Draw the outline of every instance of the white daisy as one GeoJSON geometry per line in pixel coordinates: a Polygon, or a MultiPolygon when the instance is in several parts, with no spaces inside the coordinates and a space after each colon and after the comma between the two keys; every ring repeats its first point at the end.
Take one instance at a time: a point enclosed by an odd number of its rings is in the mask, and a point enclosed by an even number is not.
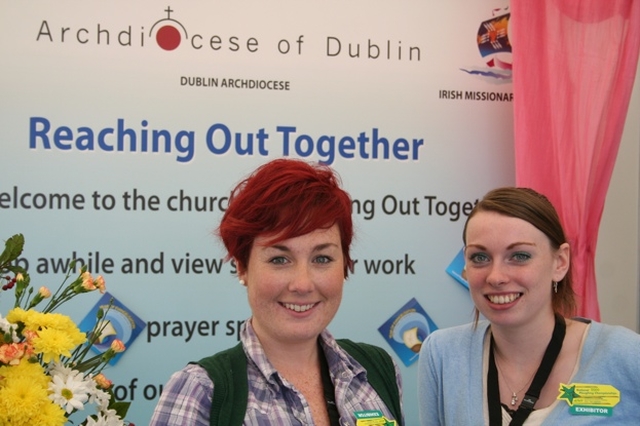
{"type": "Polygon", "coordinates": [[[53,392],[49,397],[53,401],[64,409],[69,414],[76,410],[84,410],[84,404],[88,399],[88,395],[87,384],[81,375],[70,375],[66,377],[62,375],[54,375],[48,389],[53,392]]]}
{"type": "Polygon", "coordinates": [[[58,362],[52,362],[48,364],[48,373],[52,376],[59,376],[65,380],[70,377],[76,377],[80,376],[79,380],[83,379],[82,373],[67,366],[62,363],[58,362]]]}

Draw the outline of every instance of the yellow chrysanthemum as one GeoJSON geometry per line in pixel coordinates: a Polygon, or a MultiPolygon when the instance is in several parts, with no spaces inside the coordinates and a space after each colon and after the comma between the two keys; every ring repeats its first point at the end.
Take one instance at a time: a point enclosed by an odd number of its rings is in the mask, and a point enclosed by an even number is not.
{"type": "Polygon", "coordinates": [[[26,311],[21,308],[15,308],[10,310],[6,316],[7,321],[13,323],[22,322],[26,325],[28,321],[30,323],[29,318],[33,316],[34,311],[26,311]]]}
{"type": "Polygon", "coordinates": [[[71,332],[77,330],[77,327],[75,323],[69,316],[57,313],[48,313],[46,314],[42,314],[42,318],[39,318],[40,323],[40,327],[45,328],[52,328],[63,331],[71,332]]]}
{"type": "Polygon", "coordinates": [[[63,425],[67,423],[67,418],[64,409],[58,405],[54,403],[50,403],[43,405],[41,410],[33,417],[33,421],[32,425],[45,426],[59,426],[63,425]]]}
{"type": "Polygon", "coordinates": [[[44,328],[38,332],[38,336],[34,338],[32,342],[35,353],[42,354],[44,363],[48,363],[54,361],[59,362],[60,356],[71,357],[71,352],[78,344],[78,340],[66,331],[63,331],[52,328],[44,328]]]}
{"type": "Polygon", "coordinates": [[[55,313],[43,313],[31,310],[27,311],[20,308],[15,308],[8,313],[7,320],[11,322],[24,322],[26,329],[37,332],[37,337],[34,337],[32,342],[35,353],[43,354],[43,360],[46,364],[52,360],[58,361],[60,356],[64,356],[69,357],[73,349],[77,346],[86,342],[86,335],[80,331],[75,323],[66,315],[55,313]]]}
{"type": "MultiPolygon", "coordinates": [[[[42,313],[37,311],[31,310],[26,311],[20,308],[14,308],[8,313],[7,318],[8,321],[15,323],[19,321],[24,323],[26,328],[37,332],[38,331],[44,328],[50,328],[67,332],[72,335],[80,333],[77,326],[69,316],[57,313],[42,313]]],[[[84,342],[84,335],[82,334],[81,343],[84,342]]]]}
{"type": "Polygon", "coordinates": [[[19,365],[11,366],[6,366],[0,367],[0,387],[3,387],[5,383],[9,383],[18,378],[23,378],[28,380],[35,386],[47,389],[51,379],[48,375],[46,375],[43,366],[38,363],[32,363],[25,359],[22,359],[19,365]]]}
{"type": "Polygon", "coordinates": [[[14,377],[9,381],[4,380],[4,384],[0,389],[0,425],[29,425],[38,424],[37,422],[33,422],[33,418],[47,405],[52,405],[49,399],[47,390],[35,385],[30,378],[22,377],[14,377]]]}

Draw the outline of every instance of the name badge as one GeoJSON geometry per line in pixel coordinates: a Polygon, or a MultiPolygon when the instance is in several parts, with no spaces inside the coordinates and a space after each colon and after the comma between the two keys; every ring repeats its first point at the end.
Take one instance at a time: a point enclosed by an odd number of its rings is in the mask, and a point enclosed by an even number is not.
{"type": "Polygon", "coordinates": [[[620,402],[620,391],[611,385],[601,384],[593,384],[573,383],[568,385],[561,383],[559,388],[559,392],[558,400],[565,400],[570,407],[569,411],[573,415],[604,416],[612,416],[613,412],[613,407],[620,402]]]}
{"type": "Polygon", "coordinates": [[[364,411],[359,411],[354,413],[356,420],[356,426],[397,426],[397,422],[394,420],[390,420],[385,417],[381,411],[375,410],[368,410],[364,411]]]}

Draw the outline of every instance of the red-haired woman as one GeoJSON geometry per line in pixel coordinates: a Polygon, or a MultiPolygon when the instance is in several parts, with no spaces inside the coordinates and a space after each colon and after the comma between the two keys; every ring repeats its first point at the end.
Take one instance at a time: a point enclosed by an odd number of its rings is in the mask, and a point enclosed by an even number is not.
{"type": "Polygon", "coordinates": [[[235,425],[355,425],[358,418],[386,417],[390,424],[402,424],[400,375],[396,364],[382,349],[349,341],[336,341],[326,328],[336,314],[341,301],[344,281],[353,265],[349,252],[353,234],[350,196],[340,187],[337,175],[328,167],[291,159],[278,159],[263,165],[235,187],[218,230],[229,256],[236,261],[240,283],[246,287],[252,315],[243,325],[240,346],[189,365],[173,375],[164,389],[151,421],[151,425],[209,425],[235,416],[235,425]],[[242,387],[241,394],[226,390],[242,387]],[[228,396],[220,402],[218,393],[224,393],[228,396]]]}

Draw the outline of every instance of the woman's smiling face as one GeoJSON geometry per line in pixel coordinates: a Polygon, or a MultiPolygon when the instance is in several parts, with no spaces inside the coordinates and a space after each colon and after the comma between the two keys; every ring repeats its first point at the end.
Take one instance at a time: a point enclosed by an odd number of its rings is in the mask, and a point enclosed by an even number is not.
{"type": "Polygon", "coordinates": [[[569,264],[569,245],[564,243],[558,250],[553,249],[547,236],[527,221],[490,211],[480,211],[469,220],[467,227],[465,253],[466,274],[472,298],[477,309],[495,325],[514,326],[531,322],[541,316],[553,315],[552,300],[553,282],[561,280],[567,272],[569,264]]]}
{"type": "Polygon", "coordinates": [[[327,229],[318,229],[307,234],[282,241],[271,245],[267,244],[269,237],[259,237],[254,240],[247,266],[238,276],[246,283],[249,303],[252,311],[252,324],[258,336],[263,343],[298,343],[315,340],[334,317],[341,302],[344,279],[344,258],[338,225],[334,225],[327,229]]]}

